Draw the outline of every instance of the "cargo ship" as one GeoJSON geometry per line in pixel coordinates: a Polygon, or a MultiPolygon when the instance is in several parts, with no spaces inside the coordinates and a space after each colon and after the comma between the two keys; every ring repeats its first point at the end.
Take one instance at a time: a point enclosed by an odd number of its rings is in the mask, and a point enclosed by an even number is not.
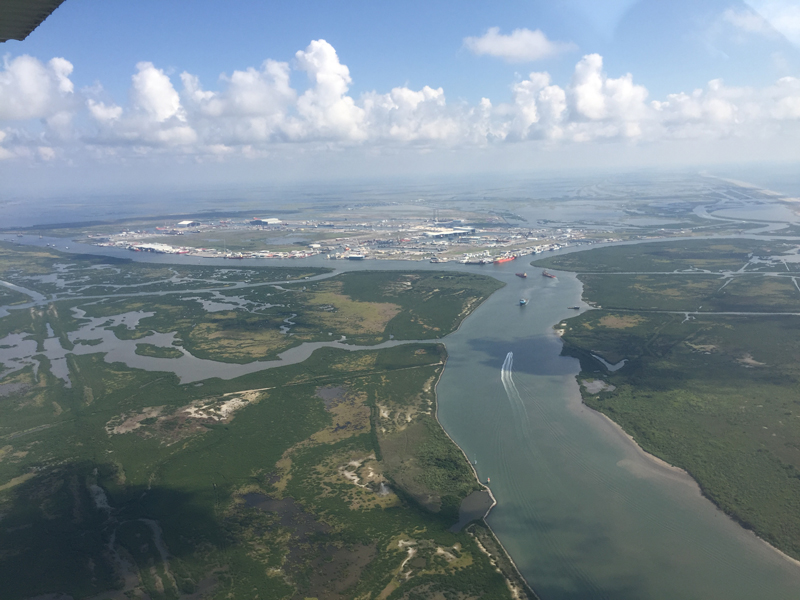
{"type": "Polygon", "coordinates": [[[516,259],[516,256],[510,255],[512,256],[507,256],[498,258],[494,260],[494,264],[502,264],[516,259]]]}
{"type": "Polygon", "coordinates": [[[542,271],[542,276],[554,279],[558,279],[557,278],[555,275],[551,274],[545,270],[542,271]]]}
{"type": "Polygon", "coordinates": [[[527,278],[527,274],[523,272],[524,273],[516,273],[515,275],[521,278],[527,278]]]}

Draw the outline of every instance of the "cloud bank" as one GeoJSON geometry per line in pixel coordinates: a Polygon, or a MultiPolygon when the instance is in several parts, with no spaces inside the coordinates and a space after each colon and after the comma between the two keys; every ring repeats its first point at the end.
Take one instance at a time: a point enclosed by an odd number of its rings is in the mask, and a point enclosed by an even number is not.
{"type": "MultiPolygon", "coordinates": [[[[535,71],[509,85],[509,97],[497,102],[484,97],[476,104],[448,101],[442,87],[425,86],[417,90],[402,85],[383,93],[374,90],[355,97],[349,92],[353,81],[348,66],[342,63],[334,47],[324,40],[314,40],[290,62],[267,60],[261,65],[221,76],[216,89],[206,89],[196,75],[185,72],[173,77],[149,61],[139,62],[131,76],[128,103],[116,104],[99,89],[75,90],[70,77],[74,66],[62,57],[44,63],[28,55],[5,60],[0,76],[0,159],[37,160],[70,160],[83,154],[97,160],[169,155],[224,160],[228,157],[258,157],[289,146],[323,153],[356,146],[377,150],[404,148],[425,152],[438,148],[479,148],[523,142],[566,145],[618,141],[648,144],[669,140],[770,139],[797,135],[800,118],[800,78],[786,77],[765,88],[731,87],[716,79],[702,89],[674,93],[655,100],[629,73],[614,77],[607,75],[601,55],[589,53],[577,62],[570,82],[555,83],[548,73],[535,71]],[[308,84],[299,90],[292,85],[293,76],[308,84]]],[[[501,36],[495,31],[492,35],[503,39],[504,56],[535,56],[527,42],[538,36],[501,36]]]]}

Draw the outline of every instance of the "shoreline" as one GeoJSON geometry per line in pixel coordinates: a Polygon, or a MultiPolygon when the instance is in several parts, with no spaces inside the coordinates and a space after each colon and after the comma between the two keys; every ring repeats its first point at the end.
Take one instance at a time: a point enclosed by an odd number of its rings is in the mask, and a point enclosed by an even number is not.
{"type": "Polygon", "coordinates": [[[600,417],[611,426],[611,430],[621,438],[627,441],[642,458],[663,470],[679,478],[682,482],[691,484],[701,496],[715,507],[716,511],[735,524],[742,532],[754,536],[770,550],[794,565],[800,567],[800,561],[782,551],[765,540],[754,531],[743,526],[732,516],[724,511],[710,498],[704,493],[702,488],[695,478],[683,468],[673,465],[643,449],[632,435],[607,415],[586,404],[581,397],[581,405],[600,417]]]}
{"type": "Polygon", "coordinates": [[[795,195],[766,188],[761,185],[739,180],[714,175],[708,174],[704,177],[715,179],[741,187],[758,191],[773,198],[775,200],[787,204],[796,214],[800,215],[800,207],[796,206],[800,203],[800,197],[795,195]]]}
{"type": "MultiPolygon", "coordinates": [[[[491,511],[498,503],[490,487],[481,481],[474,466],[465,452],[444,427],[439,419],[438,386],[446,368],[449,357],[449,350],[441,371],[433,387],[435,403],[434,417],[438,425],[447,437],[461,453],[472,472],[476,482],[489,494],[492,502],[481,519],[483,524],[491,534],[496,541],[498,546],[505,556],[521,581],[528,589],[535,599],[539,597],[530,582],[524,577],[508,551],[486,520],[491,511]]],[[[461,320],[458,326],[451,334],[459,330],[465,321],[484,303],[495,293],[493,292],[474,308],[471,313],[461,320]]],[[[443,344],[447,352],[447,345],[444,340],[447,336],[437,343],[443,344]]],[[[501,281],[504,285],[496,291],[508,284],[501,281]]],[[[508,585],[512,583],[507,580],[508,585]]]]}
{"type": "MultiPolygon", "coordinates": [[[[687,471],[681,467],[674,465],[655,455],[648,452],[640,446],[636,439],[619,424],[606,414],[588,405],[584,400],[581,382],[579,380],[583,372],[579,371],[574,377],[580,400],[579,406],[590,411],[608,425],[610,432],[626,442],[633,449],[636,454],[652,465],[658,468],[665,475],[692,486],[700,496],[712,504],[716,511],[735,524],[742,532],[753,536],[768,549],[775,553],[782,559],[795,566],[800,567],[800,561],[777,548],[757,534],[754,530],[745,527],[736,519],[720,508],[711,498],[706,495],[697,480],[687,471]]],[[[552,326],[562,343],[562,348],[565,343],[556,328],[561,321],[552,326]]],[[[583,302],[583,285],[581,282],[581,293],[580,298],[583,302]]],[[[572,273],[577,277],[578,273],[572,273]]]]}
{"type": "MultiPolygon", "coordinates": [[[[449,356],[449,352],[441,372],[434,386],[435,406],[434,418],[441,429],[447,437],[461,453],[471,470],[476,481],[489,495],[492,502],[481,519],[483,524],[491,534],[496,541],[498,546],[505,556],[521,581],[533,595],[537,600],[539,597],[533,587],[523,575],[508,551],[486,520],[493,508],[498,504],[496,498],[488,485],[481,481],[474,466],[463,449],[455,441],[440,422],[438,414],[439,410],[438,397],[437,389],[443,373],[444,373],[449,356]]],[[[507,584],[511,587],[511,582],[507,580],[507,584]]],[[[446,350],[446,344],[439,342],[444,345],[446,350]]]]}
{"type": "MultiPolygon", "coordinates": [[[[654,455],[650,454],[641,448],[633,437],[628,434],[622,427],[606,415],[586,405],[582,400],[579,405],[589,409],[593,412],[601,415],[617,430],[617,435],[626,438],[644,458],[664,469],[664,473],[669,472],[683,481],[686,477],[699,489],[699,485],[685,470],[670,464],[654,455]]],[[[475,468],[464,451],[453,439],[439,420],[438,385],[441,378],[441,373],[434,386],[435,402],[435,418],[441,429],[460,451],[467,461],[479,485],[489,493],[493,503],[486,512],[483,518],[483,522],[489,531],[497,538],[490,526],[486,523],[486,519],[497,502],[490,488],[480,481],[475,468]]],[[[506,549],[498,539],[498,544],[516,570],[521,580],[525,582],[529,589],[533,589],[522,575],[506,549]]],[[[795,560],[759,537],[760,541],[764,542],[769,548],[779,553],[783,558],[787,558],[795,564],[800,565],[800,561],[795,560]]],[[[447,345],[444,341],[446,337],[436,340],[430,340],[429,343],[442,343],[447,349],[447,345]]],[[[454,331],[458,331],[466,319],[473,315],[471,313],[465,317],[454,331]]],[[[479,304],[473,308],[473,312],[493,295],[492,293],[479,304]]],[[[737,521],[736,526],[744,531],[753,532],[743,527],[737,521]]],[[[714,504],[715,508],[729,518],[732,518],[722,511],[714,504]]],[[[447,363],[446,358],[441,372],[443,373],[447,363]]],[[[592,248],[582,248],[577,251],[588,250],[592,248]]],[[[379,266],[375,265],[376,270],[382,270],[379,266]]],[[[709,499],[702,494],[702,490],[699,490],[705,499],[709,499]]]]}

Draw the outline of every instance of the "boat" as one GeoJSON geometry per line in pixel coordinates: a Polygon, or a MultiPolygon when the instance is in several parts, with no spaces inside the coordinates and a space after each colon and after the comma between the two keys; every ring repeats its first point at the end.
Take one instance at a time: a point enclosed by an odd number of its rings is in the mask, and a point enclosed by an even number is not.
{"type": "Polygon", "coordinates": [[[524,273],[516,273],[515,275],[521,278],[527,278],[527,274],[523,272],[524,273]]]}
{"type": "Polygon", "coordinates": [[[571,306],[567,308],[575,310],[580,310],[580,306],[571,306]]]}
{"type": "Polygon", "coordinates": [[[365,259],[365,255],[361,254],[351,254],[346,257],[350,260],[361,260],[365,259]]]}
{"type": "Polygon", "coordinates": [[[511,256],[507,256],[498,258],[494,260],[494,264],[502,264],[516,259],[516,256],[512,255],[511,256]]]}
{"type": "Polygon", "coordinates": [[[430,259],[431,264],[432,263],[444,263],[449,262],[449,259],[445,257],[434,257],[430,259]]]}
{"type": "Polygon", "coordinates": [[[520,306],[524,306],[527,305],[528,301],[528,300],[523,298],[519,300],[519,301],[520,306]]]}
{"type": "Polygon", "coordinates": [[[556,276],[551,274],[545,270],[542,271],[542,276],[554,279],[558,279],[557,278],[556,276]]]}

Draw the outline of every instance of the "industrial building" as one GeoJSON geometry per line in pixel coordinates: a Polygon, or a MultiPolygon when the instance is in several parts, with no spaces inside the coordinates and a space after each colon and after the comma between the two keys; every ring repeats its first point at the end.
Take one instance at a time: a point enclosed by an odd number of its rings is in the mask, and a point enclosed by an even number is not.
{"type": "Polygon", "coordinates": [[[421,232],[424,236],[432,238],[451,238],[464,236],[469,234],[473,234],[476,232],[476,228],[465,227],[458,227],[454,228],[439,228],[421,232]]]}
{"type": "Polygon", "coordinates": [[[274,226],[281,225],[282,221],[276,218],[260,218],[254,217],[250,223],[252,225],[270,226],[274,226]]]}

